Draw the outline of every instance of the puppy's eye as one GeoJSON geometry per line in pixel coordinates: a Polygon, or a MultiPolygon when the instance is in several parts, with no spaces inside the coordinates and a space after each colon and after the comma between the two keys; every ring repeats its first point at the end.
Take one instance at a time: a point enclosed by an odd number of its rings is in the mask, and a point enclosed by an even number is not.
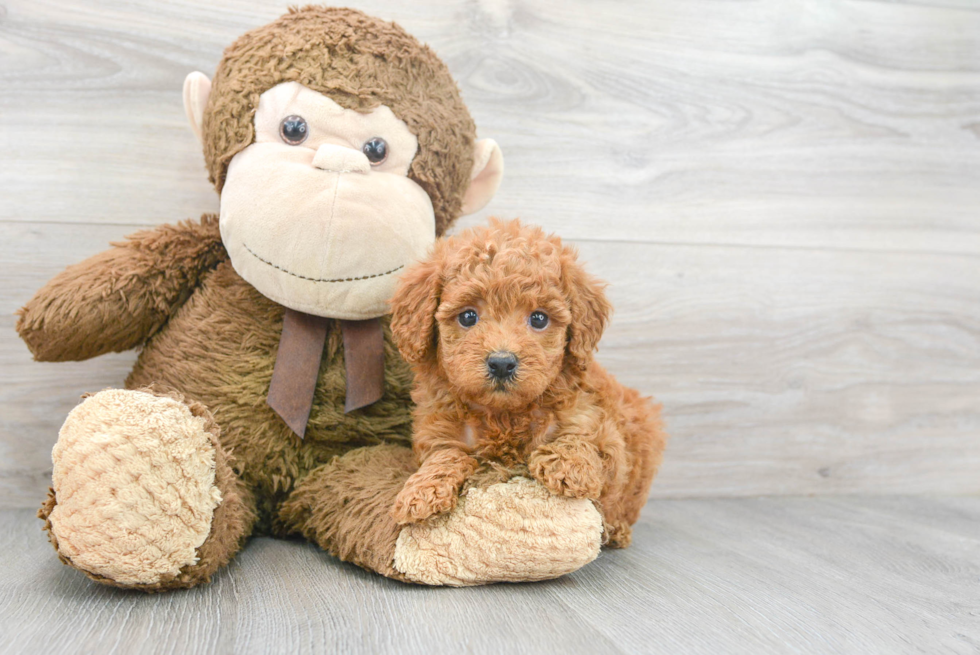
{"type": "Polygon", "coordinates": [[[284,142],[291,145],[298,145],[305,141],[309,133],[309,128],[305,119],[297,115],[290,115],[282,120],[280,127],[280,135],[284,142]]]}
{"type": "Polygon", "coordinates": [[[478,321],[478,315],[476,311],[472,309],[466,309],[458,315],[458,322],[462,327],[467,328],[474,326],[478,321]]]}
{"type": "Polygon", "coordinates": [[[379,137],[374,137],[365,143],[362,148],[362,151],[368,159],[372,165],[378,165],[385,161],[388,155],[388,147],[386,141],[379,137]]]}
{"type": "Polygon", "coordinates": [[[541,311],[534,311],[529,318],[529,323],[532,328],[536,330],[543,330],[549,325],[549,317],[541,311]]]}

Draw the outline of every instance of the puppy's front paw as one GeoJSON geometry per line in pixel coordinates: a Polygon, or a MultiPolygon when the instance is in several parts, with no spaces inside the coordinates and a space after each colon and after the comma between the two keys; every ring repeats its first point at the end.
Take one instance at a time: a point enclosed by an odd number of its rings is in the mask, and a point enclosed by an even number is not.
{"type": "Polygon", "coordinates": [[[536,449],[529,458],[528,465],[531,475],[555,495],[577,498],[599,499],[603,485],[603,470],[601,458],[595,446],[588,442],[558,440],[536,449]]]}
{"type": "Polygon", "coordinates": [[[401,525],[420,522],[433,516],[454,509],[457,503],[457,494],[458,486],[454,480],[445,477],[427,478],[423,480],[417,480],[413,474],[396,497],[391,513],[396,522],[401,525]]]}

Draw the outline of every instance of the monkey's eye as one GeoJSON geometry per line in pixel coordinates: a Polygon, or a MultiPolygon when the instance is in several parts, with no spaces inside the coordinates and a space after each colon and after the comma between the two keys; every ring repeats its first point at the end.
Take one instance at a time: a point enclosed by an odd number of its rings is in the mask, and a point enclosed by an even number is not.
{"type": "Polygon", "coordinates": [[[478,321],[478,315],[476,311],[472,309],[466,309],[458,315],[458,321],[461,326],[465,328],[473,327],[478,321]]]}
{"type": "Polygon", "coordinates": [[[540,311],[534,311],[529,318],[529,323],[532,328],[536,330],[543,330],[548,326],[549,318],[546,314],[540,311]]]}
{"type": "Polygon", "coordinates": [[[374,137],[365,143],[362,147],[362,151],[365,155],[372,165],[377,165],[385,161],[388,155],[388,147],[386,141],[379,137],[374,137]]]}
{"type": "Polygon", "coordinates": [[[291,145],[298,145],[305,141],[309,133],[308,125],[305,119],[297,115],[290,115],[282,120],[280,127],[280,135],[284,142],[291,145]]]}

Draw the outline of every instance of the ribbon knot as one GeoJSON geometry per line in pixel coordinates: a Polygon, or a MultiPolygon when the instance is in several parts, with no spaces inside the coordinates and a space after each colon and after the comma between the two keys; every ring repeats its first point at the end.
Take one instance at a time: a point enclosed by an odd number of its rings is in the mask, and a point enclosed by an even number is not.
{"type": "MultiPolygon", "coordinates": [[[[331,319],[312,315],[286,308],[284,312],[282,331],[267,400],[270,406],[300,439],[304,438],[312,406],[324,348],[331,319]]],[[[339,320],[343,337],[346,380],[345,414],[374,403],[384,395],[384,338],[380,318],[354,321],[339,320]]]]}

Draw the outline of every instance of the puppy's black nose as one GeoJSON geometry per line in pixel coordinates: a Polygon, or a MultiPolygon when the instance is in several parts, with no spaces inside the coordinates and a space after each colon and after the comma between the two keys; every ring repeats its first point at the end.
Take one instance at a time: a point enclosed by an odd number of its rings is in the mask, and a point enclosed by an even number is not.
{"type": "Polygon", "coordinates": [[[492,378],[501,381],[509,379],[513,377],[518,365],[518,359],[512,352],[496,352],[489,355],[486,361],[489,373],[492,378]]]}

